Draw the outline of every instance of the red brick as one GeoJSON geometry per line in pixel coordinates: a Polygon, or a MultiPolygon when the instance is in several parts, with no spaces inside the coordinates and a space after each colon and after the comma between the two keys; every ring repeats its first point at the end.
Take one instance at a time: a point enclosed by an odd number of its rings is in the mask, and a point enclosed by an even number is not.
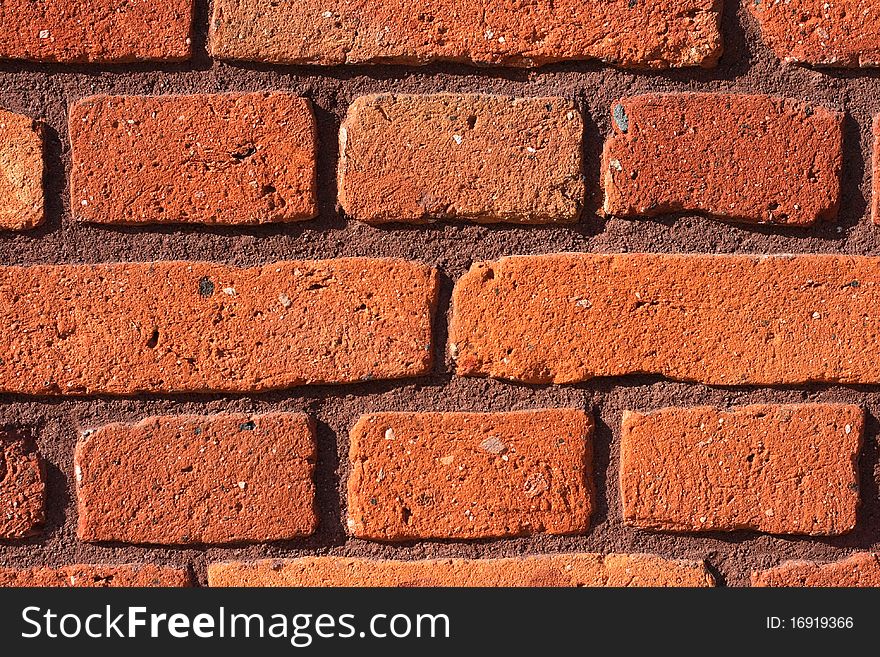
{"type": "Polygon", "coordinates": [[[754,95],[686,93],[682,94],[653,94],[620,100],[612,107],[614,133],[605,144],[602,166],[605,197],[603,213],[618,216],[654,216],[670,212],[695,211],[735,222],[808,225],[820,220],[836,219],[840,194],[843,115],[794,100],[754,95]]]}
{"type": "Polygon", "coordinates": [[[103,0],[99,1],[61,0],[54,2],[27,0],[5,0],[0,6],[0,59],[19,59],[44,62],[76,63],[80,62],[115,63],[152,60],[177,61],[189,59],[191,51],[190,31],[192,19],[192,0],[169,0],[161,2],[132,2],[125,0],[103,0]]]}
{"type": "Polygon", "coordinates": [[[96,96],[76,103],[70,109],[70,134],[73,156],[71,202],[74,213],[81,220],[98,223],[125,224],[174,223],[223,224],[253,224],[307,220],[317,215],[315,166],[316,150],[316,128],[309,101],[287,93],[269,93],[178,96],[96,96]]]}
{"type": "Polygon", "coordinates": [[[0,229],[20,230],[32,228],[42,223],[44,218],[44,202],[43,179],[44,174],[43,151],[43,133],[42,124],[28,117],[0,109],[0,229]]]}
{"type": "Polygon", "coordinates": [[[880,11],[875,0],[768,0],[759,2],[748,2],[746,6],[758,22],[763,40],[783,61],[802,63],[823,67],[875,67],[880,65],[880,11]]]}
{"type": "Polygon", "coordinates": [[[425,265],[390,259],[341,259],[325,261],[279,262],[245,270],[213,263],[181,262],[15,267],[0,267],[0,391],[29,394],[131,394],[139,392],[211,391],[256,392],[305,384],[338,383],[417,376],[431,371],[431,317],[436,303],[437,285],[435,272],[425,265]]]}
{"type": "Polygon", "coordinates": [[[43,464],[39,454],[22,440],[7,432],[0,434],[0,539],[16,539],[37,534],[45,519],[45,476],[43,464]]]}
{"type": "Polygon", "coordinates": [[[874,146],[872,162],[873,178],[872,198],[871,202],[872,212],[872,217],[874,224],[880,225],[880,115],[876,115],[873,122],[874,146]]]}
{"type": "Polygon", "coordinates": [[[779,534],[837,535],[854,529],[859,501],[858,464],[864,419],[862,410],[857,406],[807,404],[786,406],[760,405],[724,410],[708,407],[662,409],[651,413],[625,412],[623,418],[620,464],[620,481],[624,522],[642,528],[673,531],[715,531],[754,530],[779,534]]]}
{"type": "Polygon", "coordinates": [[[843,560],[830,563],[818,563],[806,561],[787,561],[776,567],[752,573],[752,585],[759,587],[880,587],[880,566],[877,555],[872,553],[857,553],[843,560]]]}
{"type": "Polygon", "coordinates": [[[576,105],[561,98],[517,98],[489,95],[404,95],[384,94],[355,99],[340,130],[339,202],[348,215],[368,223],[403,222],[419,223],[435,219],[469,220],[482,223],[548,223],[577,221],[585,193],[581,165],[581,139],[584,127],[576,105]]]}
{"type": "Polygon", "coordinates": [[[313,426],[307,415],[290,413],[273,413],[265,415],[225,414],[210,416],[173,416],[149,418],[137,424],[112,424],[84,434],[76,446],[75,461],[79,523],[77,536],[84,541],[115,541],[146,544],[191,544],[283,540],[313,533],[317,526],[313,474],[316,452],[313,426]]]}
{"type": "Polygon", "coordinates": [[[579,587],[714,586],[714,580],[702,562],[667,560],[654,555],[632,554],[561,554],[489,559],[451,559],[412,561],[377,560],[345,557],[306,557],[297,559],[244,562],[213,563],[208,565],[208,583],[215,587],[372,587],[579,587]]]}
{"type": "Polygon", "coordinates": [[[0,587],[188,587],[191,582],[189,574],[185,569],[158,566],[150,564],[94,565],[78,564],[54,568],[38,567],[28,569],[0,568],[0,587]]]}
{"type": "Polygon", "coordinates": [[[540,534],[570,534],[586,532],[593,507],[594,483],[592,479],[592,418],[581,410],[563,409],[500,413],[384,413],[361,416],[351,433],[350,460],[352,468],[348,483],[348,530],[356,537],[387,541],[398,541],[423,538],[472,539],[540,534]]]}
{"type": "Polygon", "coordinates": [[[215,0],[211,24],[210,53],[217,58],[283,63],[328,65],[370,63],[425,64],[434,61],[454,61],[481,65],[534,66],[565,60],[597,60],[628,68],[664,68],[686,66],[713,67],[721,53],[720,0],[668,0],[634,3],[629,0],[609,0],[588,4],[578,0],[557,0],[552,3],[512,3],[499,0],[477,3],[458,0],[433,0],[414,3],[403,0],[372,2],[365,0],[295,0],[271,3],[260,0],[215,0]]]}
{"type": "Polygon", "coordinates": [[[504,258],[497,262],[476,264],[454,287],[449,349],[460,375],[488,376],[531,383],[573,383],[601,376],[653,373],[680,380],[719,385],[765,385],[822,382],[880,384],[880,361],[874,356],[880,336],[880,318],[870,310],[880,306],[880,259],[868,257],[825,255],[776,256],[620,254],[557,254],[504,258]]]}

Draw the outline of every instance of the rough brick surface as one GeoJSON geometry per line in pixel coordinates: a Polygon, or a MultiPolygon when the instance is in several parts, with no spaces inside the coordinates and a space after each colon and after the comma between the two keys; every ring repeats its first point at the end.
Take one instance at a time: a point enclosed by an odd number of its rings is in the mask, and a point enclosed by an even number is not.
{"type": "Polygon", "coordinates": [[[859,553],[840,561],[828,563],[819,563],[804,561],[787,561],[777,567],[752,573],[752,586],[764,587],[880,587],[880,566],[877,555],[872,553],[859,553]]]}
{"type": "Polygon", "coordinates": [[[38,532],[45,519],[45,479],[43,463],[38,453],[22,440],[9,433],[0,432],[0,539],[16,539],[29,536],[38,532]]]}
{"type": "Polygon", "coordinates": [[[783,534],[838,535],[854,529],[859,501],[858,461],[864,421],[861,407],[842,405],[812,404],[787,406],[755,405],[725,411],[710,407],[669,408],[649,413],[626,412],[623,417],[620,463],[620,481],[624,522],[643,528],[674,531],[753,530],[783,534]]]}
{"type": "Polygon", "coordinates": [[[745,3],[749,10],[758,21],[763,39],[775,52],[780,59],[789,62],[797,62],[822,67],[880,67],[880,9],[875,0],[767,0],[745,3]]]}
{"type": "Polygon", "coordinates": [[[684,94],[653,94],[620,100],[612,106],[614,134],[605,144],[602,162],[605,214],[621,216],[650,216],[679,211],[698,211],[730,221],[802,225],[836,218],[840,194],[840,175],[843,158],[843,115],[799,101],[756,95],[688,93],[684,94]]]}
{"type": "Polygon", "coordinates": [[[0,59],[20,59],[33,61],[70,63],[83,62],[117,63],[144,60],[180,61],[189,58],[191,50],[190,28],[192,19],[192,0],[164,0],[160,2],[135,2],[124,0],[59,0],[55,2],[43,0],[5,0],[0,6],[0,59]]]}
{"type": "Polygon", "coordinates": [[[253,392],[314,383],[336,383],[416,376],[431,370],[431,318],[437,296],[435,271],[424,265],[392,259],[343,259],[323,261],[279,262],[245,270],[211,263],[168,262],[102,265],[0,267],[0,390],[30,394],[67,394],[202,391],[253,392]]]}
{"type": "Polygon", "coordinates": [[[512,257],[475,265],[454,287],[449,350],[459,374],[488,376],[532,383],[570,383],[597,377],[645,372],[716,385],[763,384],[795,384],[809,382],[880,383],[880,363],[874,354],[880,335],[880,317],[870,309],[880,306],[880,260],[868,257],[823,255],[775,256],[557,254],[545,256],[512,257]]]}
{"type": "Polygon", "coordinates": [[[81,540],[157,544],[222,543],[287,539],[312,533],[317,527],[313,474],[316,452],[313,424],[305,414],[273,413],[265,415],[225,414],[210,416],[172,416],[149,418],[135,425],[113,424],[85,433],[76,446],[75,463],[79,523],[78,535],[81,540]]]}
{"type": "Polygon", "coordinates": [[[75,103],[70,110],[70,133],[73,155],[71,198],[72,210],[79,219],[99,223],[126,224],[166,223],[249,224],[306,220],[317,215],[315,166],[316,150],[315,125],[309,101],[287,93],[269,93],[174,96],[97,96],[75,103]]]}
{"type": "Polygon", "coordinates": [[[720,0],[666,0],[648,3],[614,0],[586,4],[578,0],[557,0],[553,3],[511,3],[495,0],[479,4],[462,0],[428,0],[415,4],[406,0],[387,0],[379,4],[362,0],[291,0],[279,3],[262,0],[216,0],[212,8],[210,52],[218,58],[322,65],[372,63],[425,64],[437,60],[473,63],[480,65],[534,66],[557,61],[596,59],[628,68],[663,68],[685,66],[714,66],[721,52],[720,0]]]}
{"type": "Polygon", "coordinates": [[[209,586],[348,587],[378,586],[383,587],[596,587],[607,586],[614,587],[679,586],[702,587],[715,585],[703,562],[667,560],[653,555],[633,554],[562,554],[510,558],[401,561],[338,557],[307,557],[296,559],[247,562],[213,563],[208,566],[209,586]]]}
{"type": "Polygon", "coordinates": [[[876,115],[873,121],[873,125],[874,145],[872,161],[872,170],[873,180],[871,204],[873,223],[880,225],[880,115],[876,115]]]}
{"type": "Polygon", "coordinates": [[[0,229],[20,230],[35,227],[43,222],[44,214],[44,202],[43,179],[44,172],[43,153],[43,132],[42,125],[29,117],[2,110],[0,110],[0,229]]]}
{"type": "Polygon", "coordinates": [[[39,567],[28,569],[0,568],[0,587],[185,587],[190,585],[191,581],[189,574],[186,570],[172,567],[165,567],[148,564],[100,565],[78,564],[55,568],[39,567]]]}
{"type": "Polygon", "coordinates": [[[583,411],[566,409],[499,413],[382,413],[363,416],[352,429],[350,452],[351,471],[348,482],[348,530],[356,537],[388,541],[428,538],[472,539],[539,534],[571,534],[587,531],[593,506],[594,484],[592,477],[592,418],[583,411]]]}
{"type": "Polygon", "coordinates": [[[339,201],[346,213],[357,219],[372,223],[395,222],[422,222],[434,219],[456,219],[480,222],[545,223],[576,221],[585,196],[581,159],[582,119],[575,104],[560,98],[517,98],[488,95],[384,95],[360,97],[351,105],[340,131],[339,201]]]}

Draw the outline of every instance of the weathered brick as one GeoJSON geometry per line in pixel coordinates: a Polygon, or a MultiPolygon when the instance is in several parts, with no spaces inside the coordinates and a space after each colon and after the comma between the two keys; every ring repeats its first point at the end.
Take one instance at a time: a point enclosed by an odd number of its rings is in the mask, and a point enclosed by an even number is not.
{"type": "Polygon", "coordinates": [[[873,181],[871,205],[872,207],[872,217],[874,224],[880,225],[880,114],[874,117],[873,125],[874,147],[872,161],[872,170],[873,181]]]}
{"type": "Polygon", "coordinates": [[[34,227],[42,223],[44,218],[44,202],[43,179],[44,172],[43,153],[43,135],[42,124],[28,117],[0,109],[0,229],[22,230],[34,227]]]}
{"type": "Polygon", "coordinates": [[[593,505],[594,483],[592,477],[592,418],[584,411],[568,409],[500,413],[381,413],[362,416],[351,432],[350,460],[352,468],[348,483],[348,530],[356,537],[387,541],[427,538],[471,539],[539,534],[572,534],[587,531],[593,505]]]}
{"type": "Polygon", "coordinates": [[[745,3],[751,13],[758,21],[763,39],[782,60],[824,67],[875,67],[880,65],[880,9],[874,0],[767,0],[745,3]]]}
{"type": "Polygon", "coordinates": [[[0,568],[0,587],[187,587],[192,583],[189,574],[185,569],[158,566],[150,564],[96,565],[88,564],[77,564],[54,568],[48,567],[37,567],[29,569],[0,568]]]}
{"type": "Polygon", "coordinates": [[[132,2],[125,0],[103,0],[99,1],[61,0],[54,2],[27,0],[5,0],[0,6],[0,59],[18,59],[34,61],[71,63],[84,62],[116,63],[149,60],[179,61],[189,59],[191,51],[190,31],[193,11],[192,0],[169,0],[161,2],[132,2]]]}
{"type": "Polygon", "coordinates": [[[180,262],[14,267],[0,267],[0,390],[28,394],[131,394],[139,392],[209,391],[252,392],[316,383],[338,383],[417,376],[430,371],[432,360],[431,316],[436,303],[437,285],[435,272],[425,265],[392,259],[343,259],[323,261],[281,262],[245,269],[210,263],[180,262]]]}
{"type": "Polygon", "coordinates": [[[837,215],[843,154],[843,115],[795,100],[756,95],[689,93],[681,94],[653,94],[620,100],[612,107],[614,134],[605,143],[602,165],[605,198],[602,212],[612,216],[650,216],[679,211],[695,211],[735,222],[808,225],[820,220],[834,220],[837,215]]]}
{"type": "Polygon", "coordinates": [[[400,222],[424,222],[433,219],[455,219],[482,222],[539,223],[572,222],[578,219],[585,194],[581,161],[582,118],[575,104],[560,98],[517,98],[489,95],[405,95],[385,94],[356,98],[340,130],[339,202],[348,215],[369,223],[400,222]]]}
{"type": "Polygon", "coordinates": [[[43,463],[38,453],[22,439],[9,432],[1,432],[0,437],[0,539],[15,539],[30,536],[38,532],[45,519],[45,476],[43,463]]]}
{"type": "Polygon", "coordinates": [[[117,541],[146,544],[191,544],[281,540],[313,533],[317,526],[313,474],[316,452],[313,426],[307,415],[294,413],[273,413],[264,415],[224,414],[209,416],[171,416],[150,418],[134,425],[115,423],[84,433],[76,447],[75,460],[79,539],[87,541],[117,541]]]}
{"type": "Polygon", "coordinates": [[[856,525],[856,510],[859,505],[858,460],[862,440],[863,412],[858,406],[819,404],[796,405],[760,405],[724,410],[709,407],[669,408],[649,413],[625,412],[623,418],[619,477],[625,523],[643,528],[674,531],[754,530],[780,534],[836,535],[848,532],[856,525]]]}
{"type": "Polygon", "coordinates": [[[533,383],[571,383],[599,377],[653,372],[674,379],[718,385],[770,385],[815,382],[880,384],[880,361],[874,356],[880,336],[880,316],[870,310],[880,305],[880,259],[869,257],[825,255],[777,256],[618,254],[556,254],[504,258],[496,262],[476,264],[454,287],[449,350],[459,374],[486,376],[533,383]]]}
{"type": "Polygon", "coordinates": [[[211,22],[210,53],[218,58],[269,62],[322,65],[371,63],[426,64],[435,60],[472,63],[480,65],[535,66],[558,61],[595,59],[627,68],[664,68],[686,66],[714,66],[721,53],[720,13],[722,0],[669,0],[642,3],[629,0],[605,0],[600,3],[584,3],[579,0],[557,0],[552,3],[469,2],[462,0],[426,0],[416,4],[402,0],[371,2],[364,0],[292,0],[277,3],[264,0],[215,0],[211,22]]]}
{"type": "Polygon", "coordinates": [[[820,563],[805,561],[787,561],[776,567],[752,573],[752,586],[762,587],[880,587],[880,566],[877,555],[872,553],[857,553],[843,560],[829,563],[820,563]]]}
{"type": "Polygon", "coordinates": [[[714,586],[714,580],[702,562],[669,560],[653,555],[635,554],[555,554],[511,558],[398,561],[342,557],[307,557],[295,559],[246,562],[213,563],[208,565],[208,583],[215,587],[370,587],[579,587],[714,586]]]}
{"type": "Polygon", "coordinates": [[[116,224],[183,223],[216,224],[252,224],[306,220],[316,216],[316,130],[309,100],[288,93],[268,93],[174,96],[96,96],[73,104],[70,111],[70,136],[72,148],[71,206],[80,221],[116,224]]]}

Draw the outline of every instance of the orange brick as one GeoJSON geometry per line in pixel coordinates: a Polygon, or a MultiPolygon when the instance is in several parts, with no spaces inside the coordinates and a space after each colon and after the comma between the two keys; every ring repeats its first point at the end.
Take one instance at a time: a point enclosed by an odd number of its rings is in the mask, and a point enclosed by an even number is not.
{"type": "Polygon", "coordinates": [[[436,273],[425,265],[390,259],[342,259],[325,261],[278,262],[246,270],[212,263],[181,262],[15,267],[0,267],[0,390],[28,394],[131,394],[139,392],[211,391],[256,392],[305,384],[338,383],[417,376],[431,371],[431,318],[437,299],[436,273]]]}
{"type": "Polygon", "coordinates": [[[293,0],[271,4],[257,0],[215,0],[211,22],[210,53],[217,58],[283,63],[328,65],[370,63],[424,64],[434,61],[466,62],[480,65],[535,66],[557,61],[594,59],[629,68],[664,68],[686,66],[713,67],[721,53],[720,0],[668,0],[634,3],[629,0],[610,0],[586,4],[577,0],[557,0],[552,3],[532,3],[527,6],[496,0],[480,3],[457,0],[426,0],[416,4],[402,0],[371,2],[364,0],[293,0]]]}
{"type": "Polygon", "coordinates": [[[16,539],[37,534],[45,519],[45,475],[43,463],[38,453],[22,440],[7,432],[0,432],[0,539],[16,539]]]}
{"type": "Polygon", "coordinates": [[[682,94],[653,94],[621,100],[612,107],[614,133],[605,144],[602,166],[605,196],[603,213],[618,216],[650,216],[679,211],[695,211],[736,222],[800,225],[836,218],[840,194],[840,175],[843,158],[843,115],[798,101],[755,95],[686,93],[682,94]]]}
{"type": "Polygon", "coordinates": [[[818,563],[806,561],[787,561],[776,567],[752,573],[752,585],[759,587],[880,587],[880,566],[877,555],[872,553],[857,553],[843,560],[830,563],[818,563]]]}
{"type": "Polygon", "coordinates": [[[586,532],[593,507],[592,442],[593,421],[589,415],[580,410],[565,409],[499,413],[382,413],[362,416],[351,432],[350,457],[352,469],[348,482],[348,529],[356,537],[387,541],[427,538],[473,539],[539,534],[569,534],[586,532]]]}
{"type": "Polygon", "coordinates": [[[0,38],[0,59],[18,59],[45,62],[76,63],[80,62],[115,63],[142,61],[176,61],[189,59],[191,51],[190,31],[193,11],[192,0],[170,0],[156,3],[121,0],[59,0],[52,2],[28,0],[5,0],[0,6],[0,24],[3,28],[0,38]]]}
{"type": "Polygon", "coordinates": [[[880,224],[880,115],[876,115],[874,119],[873,124],[874,146],[872,162],[873,176],[873,183],[871,204],[872,210],[872,217],[874,224],[880,224]]]}
{"type": "Polygon", "coordinates": [[[184,223],[213,224],[255,224],[306,220],[317,215],[315,164],[316,152],[316,128],[309,101],[287,93],[269,93],[178,96],[96,96],[76,103],[70,109],[70,137],[72,146],[71,205],[76,216],[83,221],[116,224],[184,223]]]}
{"type": "Polygon", "coordinates": [[[55,568],[39,567],[28,569],[0,568],[0,587],[188,587],[191,582],[189,574],[186,570],[170,567],[163,567],[150,564],[100,565],[78,564],[55,568]]]}
{"type": "Polygon", "coordinates": [[[454,287],[449,349],[460,375],[479,375],[533,383],[571,383],[601,376],[653,373],[680,380],[719,385],[768,385],[816,382],[880,384],[880,363],[874,354],[880,335],[880,319],[871,309],[880,306],[880,260],[869,257],[825,255],[769,256],[622,254],[557,254],[504,258],[497,262],[476,264],[454,287]]]}
{"type": "Polygon", "coordinates": [[[316,529],[315,490],[312,478],[316,456],[314,429],[307,415],[292,413],[273,413],[265,415],[223,414],[211,416],[170,416],[149,418],[137,424],[112,424],[83,434],[76,448],[75,459],[79,539],[87,541],[116,541],[145,544],[190,544],[280,540],[310,534],[316,529]]]}
{"type": "Polygon", "coordinates": [[[763,40],[783,61],[803,63],[821,67],[877,67],[880,63],[880,12],[874,0],[834,0],[826,3],[815,0],[774,0],[761,2],[749,2],[745,5],[758,22],[763,40]]]}
{"type": "Polygon", "coordinates": [[[859,502],[858,463],[864,421],[863,412],[858,406],[807,404],[786,406],[760,405],[724,410],[708,407],[664,409],[650,413],[624,412],[621,440],[620,481],[624,522],[637,527],[673,531],[754,530],[780,534],[838,535],[854,529],[859,502]]]}
{"type": "MultiPolygon", "coordinates": [[[[20,230],[32,228],[42,223],[44,218],[44,202],[43,179],[44,174],[43,151],[43,125],[28,117],[0,109],[0,229],[20,230]]],[[[4,11],[0,7],[0,15],[4,11]]]]}
{"type": "Polygon", "coordinates": [[[561,98],[517,98],[487,95],[385,95],[358,97],[350,107],[340,131],[339,202],[348,215],[368,223],[403,222],[419,223],[435,219],[469,220],[482,223],[548,223],[577,221],[585,194],[581,164],[582,119],[575,105],[561,98]]]}
{"type": "Polygon", "coordinates": [[[307,557],[296,559],[247,562],[213,563],[208,566],[208,583],[215,587],[480,587],[619,587],[676,586],[705,587],[714,585],[714,580],[701,561],[674,561],[651,555],[635,554],[562,554],[488,559],[454,559],[411,561],[378,560],[342,557],[307,557]]]}

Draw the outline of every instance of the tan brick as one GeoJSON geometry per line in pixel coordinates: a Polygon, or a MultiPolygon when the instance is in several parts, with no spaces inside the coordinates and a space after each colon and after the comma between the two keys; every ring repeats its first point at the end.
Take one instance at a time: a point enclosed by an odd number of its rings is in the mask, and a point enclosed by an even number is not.
{"type": "Polygon", "coordinates": [[[338,383],[417,376],[431,371],[431,316],[436,303],[437,285],[435,272],[424,265],[391,259],[342,259],[325,261],[277,262],[246,270],[212,263],[180,262],[14,267],[0,267],[0,391],[30,394],[131,394],[139,392],[211,391],[254,392],[315,383],[338,383]]]}
{"type": "Polygon", "coordinates": [[[192,0],[171,0],[160,2],[132,2],[125,0],[57,0],[52,2],[28,0],[5,0],[0,6],[0,59],[18,59],[45,62],[77,63],[81,62],[116,63],[140,61],[176,61],[189,59],[191,51],[190,31],[193,11],[192,0]]]}
{"type": "Polygon", "coordinates": [[[29,569],[0,568],[0,587],[185,587],[191,584],[189,573],[183,569],[145,564],[104,565],[78,564],[54,568],[48,567],[37,567],[29,569]]]}
{"type": "Polygon", "coordinates": [[[653,94],[620,100],[612,108],[614,133],[605,144],[602,166],[605,197],[603,213],[618,216],[650,216],[679,211],[694,211],[736,222],[808,225],[821,220],[834,220],[837,215],[843,154],[843,115],[799,101],[756,95],[687,93],[683,94],[653,94]]]}
{"type": "Polygon", "coordinates": [[[880,566],[877,555],[872,553],[857,553],[843,560],[829,563],[819,563],[807,561],[787,561],[776,567],[752,573],[752,585],[759,587],[880,587],[880,566]]]}
{"type": "Polygon", "coordinates": [[[79,539],[87,541],[116,541],[145,544],[192,544],[282,540],[310,534],[317,528],[313,474],[316,452],[313,424],[305,414],[273,413],[264,415],[224,414],[209,416],[170,416],[149,418],[137,424],[112,424],[84,433],[76,448],[75,460],[79,539]]]}
{"type": "Polygon", "coordinates": [[[360,97],[354,101],[340,130],[339,202],[348,215],[370,223],[401,222],[423,222],[438,219],[468,220],[483,223],[548,223],[577,221],[585,197],[581,158],[582,119],[576,105],[561,98],[517,98],[488,95],[384,95],[360,97]]]}
{"type": "Polygon", "coordinates": [[[0,432],[0,539],[15,539],[27,537],[38,533],[45,520],[45,473],[42,460],[37,452],[23,440],[8,432],[0,432]]]}
{"type": "Polygon", "coordinates": [[[352,431],[350,452],[351,472],[348,482],[348,530],[356,537],[387,541],[427,538],[472,539],[540,534],[570,534],[586,532],[593,507],[592,448],[593,420],[581,410],[563,409],[499,413],[381,413],[362,416],[352,431]]]}
{"type": "Polygon", "coordinates": [[[177,96],[97,96],[75,103],[70,109],[70,137],[72,146],[71,205],[76,217],[86,222],[118,224],[181,223],[216,224],[255,224],[307,220],[317,215],[315,160],[316,156],[316,130],[309,100],[288,94],[268,93],[177,96]]]}
{"type": "Polygon", "coordinates": [[[705,587],[714,585],[714,580],[702,562],[669,560],[656,556],[639,554],[560,554],[488,559],[457,559],[402,561],[341,557],[306,557],[297,559],[244,562],[213,563],[208,565],[208,583],[215,587],[466,587],[617,587],[678,586],[705,587]]]}
{"type": "Polygon", "coordinates": [[[620,464],[620,482],[624,522],[642,528],[675,531],[714,531],[755,530],[780,534],[838,535],[854,529],[859,501],[858,462],[864,421],[863,410],[857,406],[822,404],[796,405],[755,405],[723,411],[712,407],[668,408],[649,413],[625,412],[623,418],[620,464]]]}
{"type": "Polygon", "coordinates": [[[686,66],[713,67],[721,53],[720,0],[668,0],[634,3],[629,0],[610,0],[586,4],[578,0],[557,0],[552,3],[531,3],[527,6],[495,0],[479,3],[456,0],[426,0],[416,4],[402,0],[371,2],[364,0],[294,0],[270,3],[266,0],[218,0],[214,1],[209,50],[214,57],[265,62],[326,65],[372,63],[425,64],[435,61],[454,61],[481,65],[532,66],[567,60],[598,60],[626,68],[664,68],[686,66]]]}
{"type": "Polygon", "coordinates": [[[454,287],[449,350],[459,374],[486,376],[533,383],[571,383],[599,377],[653,372],[673,379],[719,385],[768,385],[816,382],[880,384],[880,361],[874,356],[880,335],[880,317],[870,310],[880,305],[880,260],[869,257],[825,255],[761,256],[625,254],[556,254],[544,256],[513,257],[475,265],[454,287]]]}
{"type": "Polygon", "coordinates": [[[880,67],[880,10],[874,0],[831,0],[827,1],[811,0],[770,0],[759,2],[749,2],[745,4],[758,22],[763,40],[783,61],[802,63],[822,67],[880,67]]]}
{"type": "Polygon", "coordinates": [[[43,179],[44,173],[43,150],[43,125],[29,117],[2,110],[0,110],[0,229],[20,230],[32,228],[42,223],[44,219],[44,200],[43,179]]]}

